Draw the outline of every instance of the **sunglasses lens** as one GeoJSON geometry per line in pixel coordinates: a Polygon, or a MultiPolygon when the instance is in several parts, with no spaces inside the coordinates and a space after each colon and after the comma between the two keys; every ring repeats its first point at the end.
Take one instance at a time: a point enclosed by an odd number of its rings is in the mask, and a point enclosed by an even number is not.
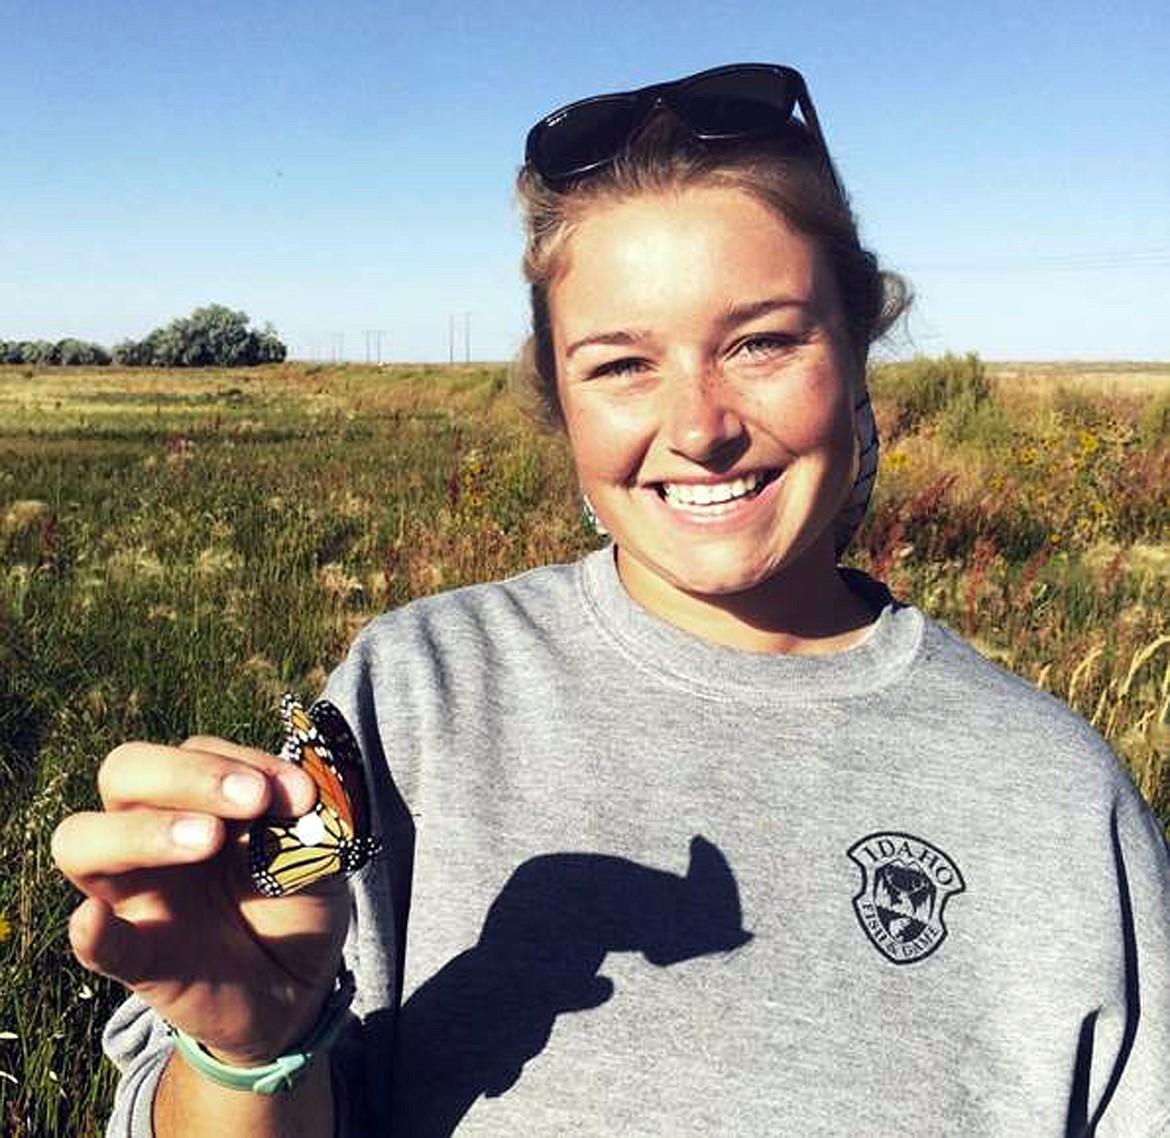
{"type": "Polygon", "coordinates": [[[528,159],[542,176],[550,179],[565,178],[588,170],[611,159],[621,148],[637,124],[639,102],[631,96],[605,96],[570,106],[534,128],[529,140],[528,159]]]}
{"type": "Polygon", "coordinates": [[[655,106],[665,104],[700,140],[709,141],[749,138],[775,131],[791,120],[798,99],[805,99],[803,81],[797,72],[781,66],[745,64],[711,70],[683,80],[659,84],[636,91],[595,97],[571,104],[543,120],[529,134],[525,159],[540,175],[551,182],[567,180],[605,165],[616,157],[655,106]]]}
{"type": "Polygon", "coordinates": [[[682,86],[669,97],[670,104],[695,132],[705,138],[728,138],[766,132],[788,121],[794,110],[796,94],[784,73],[764,68],[742,68],[699,78],[682,86]]]}

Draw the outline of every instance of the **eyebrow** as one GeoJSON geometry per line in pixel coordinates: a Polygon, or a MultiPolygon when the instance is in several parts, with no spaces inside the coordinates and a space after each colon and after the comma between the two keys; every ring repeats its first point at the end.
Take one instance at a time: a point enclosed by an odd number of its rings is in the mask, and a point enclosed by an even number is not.
{"type": "Polygon", "coordinates": [[[776,296],[742,304],[729,306],[721,322],[725,328],[737,326],[773,312],[791,308],[812,309],[812,298],[800,297],[776,296]]]}
{"type": "MultiPolygon", "coordinates": [[[[774,312],[791,308],[809,309],[813,306],[810,299],[795,297],[778,296],[729,306],[719,320],[722,329],[729,329],[774,312]]],[[[648,330],[635,328],[592,334],[572,342],[566,349],[566,359],[570,358],[575,352],[584,347],[609,345],[630,346],[652,338],[648,330]]]]}
{"type": "Polygon", "coordinates": [[[566,359],[571,357],[575,352],[584,347],[598,345],[618,345],[627,346],[644,341],[650,337],[649,331],[641,329],[629,329],[604,333],[592,334],[576,341],[569,345],[566,350],[566,359]]]}

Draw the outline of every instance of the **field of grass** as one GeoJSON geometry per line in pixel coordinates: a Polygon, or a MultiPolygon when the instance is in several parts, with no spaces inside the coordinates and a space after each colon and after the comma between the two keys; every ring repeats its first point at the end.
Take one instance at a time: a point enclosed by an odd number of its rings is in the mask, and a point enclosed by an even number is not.
{"type": "MultiPolygon", "coordinates": [[[[0,856],[6,869],[0,881],[0,1131],[12,1138],[97,1134],[108,1103],[113,1074],[97,1060],[100,1029],[119,993],[72,964],[63,929],[75,898],[50,865],[49,835],[62,814],[94,802],[94,772],[104,753],[129,736],[175,742],[198,730],[272,747],[279,741],[275,703],[286,686],[311,694],[366,619],[413,596],[577,556],[597,541],[583,526],[564,444],[529,428],[508,392],[504,367],[371,367],[289,365],[242,371],[0,370],[0,856]]],[[[952,360],[883,367],[874,375],[875,400],[887,445],[872,515],[852,559],[1028,679],[1058,694],[1094,723],[1125,758],[1144,794],[1170,824],[1170,620],[1170,368],[980,364],[952,360]]]]}

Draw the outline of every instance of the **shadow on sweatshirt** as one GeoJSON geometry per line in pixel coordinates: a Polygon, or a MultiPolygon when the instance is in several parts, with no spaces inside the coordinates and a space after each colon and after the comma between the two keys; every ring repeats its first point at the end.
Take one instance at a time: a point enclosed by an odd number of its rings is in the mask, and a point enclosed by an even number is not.
{"type": "MultiPolygon", "coordinates": [[[[650,964],[665,967],[700,956],[731,951],[747,943],[752,935],[743,928],[736,880],[720,850],[697,835],[691,840],[689,868],[684,876],[645,867],[627,859],[588,853],[559,853],[532,858],[515,871],[489,909],[478,944],[454,958],[415,991],[399,1011],[392,1029],[395,1034],[392,1117],[413,1138],[449,1138],[479,1096],[500,1096],[518,1081],[525,1063],[544,1049],[559,1014],[596,1008],[614,996],[614,982],[598,973],[608,952],[639,952],[650,964]]],[[[383,1031],[389,1023],[370,1023],[367,1028],[383,1031]]]]}

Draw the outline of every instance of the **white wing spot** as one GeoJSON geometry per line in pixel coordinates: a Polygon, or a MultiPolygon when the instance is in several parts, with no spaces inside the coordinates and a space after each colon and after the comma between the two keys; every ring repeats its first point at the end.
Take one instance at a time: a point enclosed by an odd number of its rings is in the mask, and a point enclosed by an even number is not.
{"type": "Polygon", "coordinates": [[[301,817],[297,822],[293,830],[298,840],[306,846],[315,846],[321,844],[326,835],[325,825],[319,814],[314,811],[301,817]]]}

